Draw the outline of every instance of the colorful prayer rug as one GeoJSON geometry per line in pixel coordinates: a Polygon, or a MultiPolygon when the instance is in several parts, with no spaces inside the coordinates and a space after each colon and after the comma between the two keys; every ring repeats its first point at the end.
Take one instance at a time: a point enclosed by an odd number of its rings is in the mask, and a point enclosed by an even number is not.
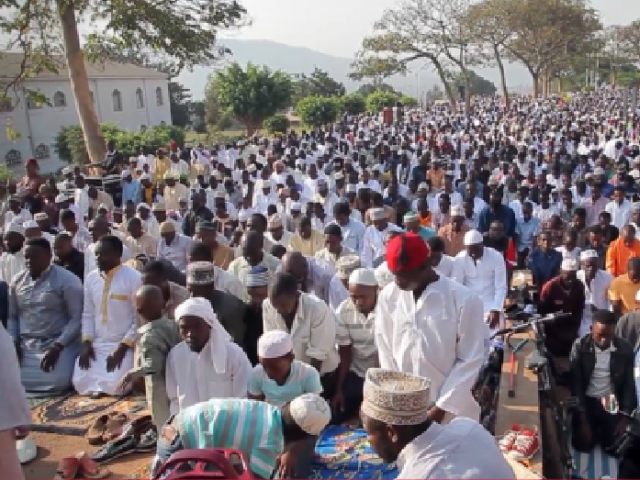
{"type": "Polygon", "coordinates": [[[385,464],[371,448],[364,430],[348,426],[329,426],[322,434],[316,444],[314,461],[312,461],[310,478],[315,479],[395,479],[398,473],[396,466],[385,464]]]}

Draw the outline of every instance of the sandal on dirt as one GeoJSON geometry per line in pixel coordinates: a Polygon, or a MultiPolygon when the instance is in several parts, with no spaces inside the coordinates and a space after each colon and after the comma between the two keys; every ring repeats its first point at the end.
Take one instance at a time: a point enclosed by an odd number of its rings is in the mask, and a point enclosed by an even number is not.
{"type": "Polygon", "coordinates": [[[106,467],[102,467],[92,460],[89,455],[85,452],[81,452],[76,455],[79,465],[80,477],[88,479],[102,479],[110,475],[111,472],[106,467]]]}
{"type": "Polygon", "coordinates": [[[62,459],[58,465],[54,479],[61,479],[68,480],[75,479],[79,471],[80,465],[79,460],[75,457],[67,457],[62,459]]]}
{"type": "Polygon", "coordinates": [[[108,415],[101,415],[96,419],[90,427],[86,434],[86,439],[90,445],[100,445],[104,443],[103,437],[109,417],[108,415]]]}
{"type": "Polygon", "coordinates": [[[122,435],[126,425],[131,421],[128,415],[124,413],[118,413],[112,412],[108,417],[102,437],[102,442],[106,443],[115,439],[122,435]]]}

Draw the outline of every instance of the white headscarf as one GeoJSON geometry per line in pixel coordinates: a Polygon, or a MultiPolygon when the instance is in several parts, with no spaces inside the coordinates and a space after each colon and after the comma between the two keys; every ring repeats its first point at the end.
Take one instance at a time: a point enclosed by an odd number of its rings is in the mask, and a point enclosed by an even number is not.
{"type": "Polygon", "coordinates": [[[211,328],[210,337],[208,343],[208,347],[215,372],[219,374],[225,373],[227,360],[227,345],[231,340],[231,336],[220,323],[209,301],[203,298],[190,298],[178,306],[175,311],[175,318],[178,320],[185,316],[194,316],[203,319],[211,328]]]}

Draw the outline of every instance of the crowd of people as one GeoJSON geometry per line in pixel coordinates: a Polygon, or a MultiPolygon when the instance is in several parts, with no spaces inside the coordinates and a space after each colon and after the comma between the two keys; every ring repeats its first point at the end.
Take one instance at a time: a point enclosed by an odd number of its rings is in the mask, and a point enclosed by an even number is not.
{"type": "MultiPolygon", "coordinates": [[[[40,176],[37,160],[28,160],[23,180],[0,187],[4,244],[0,270],[3,358],[13,355],[17,370],[0,369],[1,382],[20,381],[29,396],[53,396],[73,389],[83,396],[118,396],[143,388],[157,429],[157,466],[180,448],[233,447],[247,451],[254,475],[306,477],[315,440],[327,425],[361,418],[372,446],[385,462],[397,462],[401,478],[515,478],[502,454],[521,460],[531,458],[540,446],[537,431],[508,431],[498,445],[481,423],[481,410],[472,390],[494,344],[490,339],[505,324],[504,307],[515,272],[530,271],[533,306],[541,313],[567,312],[571,318],[546,325],[547,348],[552,355],[570,356],[573,394],[578,398],[576,448],[609,447],[625,425],[625,417],[604,410],[602,399],[615,396],[624,413],[636,409],[640,383],[640,201],[639,114],[624,112],[618,92],[607,89],[566,99],[514,98],[508,108],[499,98],[474,100],[472,112],[458,113],[441,104],[413,110],[394,107],[391,115],[344,115],[338,123],[314,131],[249,139],[211,147],[172,144],[152,154],[145,148],[127,160],[111,142],[102,169],[119,172],[122,188],[110,195],[78,167],[65,167],[61,184],[40,176]]],[[[0,450],[14,439],[16,428],[30,423],[18,389],[8,389],[4,390],[0,419],[0,450]]]]}

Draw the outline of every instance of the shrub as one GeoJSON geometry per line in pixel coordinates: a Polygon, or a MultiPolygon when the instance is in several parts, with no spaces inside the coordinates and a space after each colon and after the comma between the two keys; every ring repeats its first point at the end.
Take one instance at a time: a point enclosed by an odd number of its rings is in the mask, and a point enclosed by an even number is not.
{"type": "Polygon", "coordinates": [[[341,109],[341,103],[339,97],[328,97],[310,96],[300,100],[296,108],[296,113],[302,120],[306,124],[315,127],[321,126],[335,121],[339,114],[341,109]]]}
{"type": "Polygon", "coordinates": [[[267,132],[272,133],[286,133],[289,128],[290,124],[289,120],[285,114],[276,114],[271,117],[267,118],[263,123],[263,127],[267,132]]]}

